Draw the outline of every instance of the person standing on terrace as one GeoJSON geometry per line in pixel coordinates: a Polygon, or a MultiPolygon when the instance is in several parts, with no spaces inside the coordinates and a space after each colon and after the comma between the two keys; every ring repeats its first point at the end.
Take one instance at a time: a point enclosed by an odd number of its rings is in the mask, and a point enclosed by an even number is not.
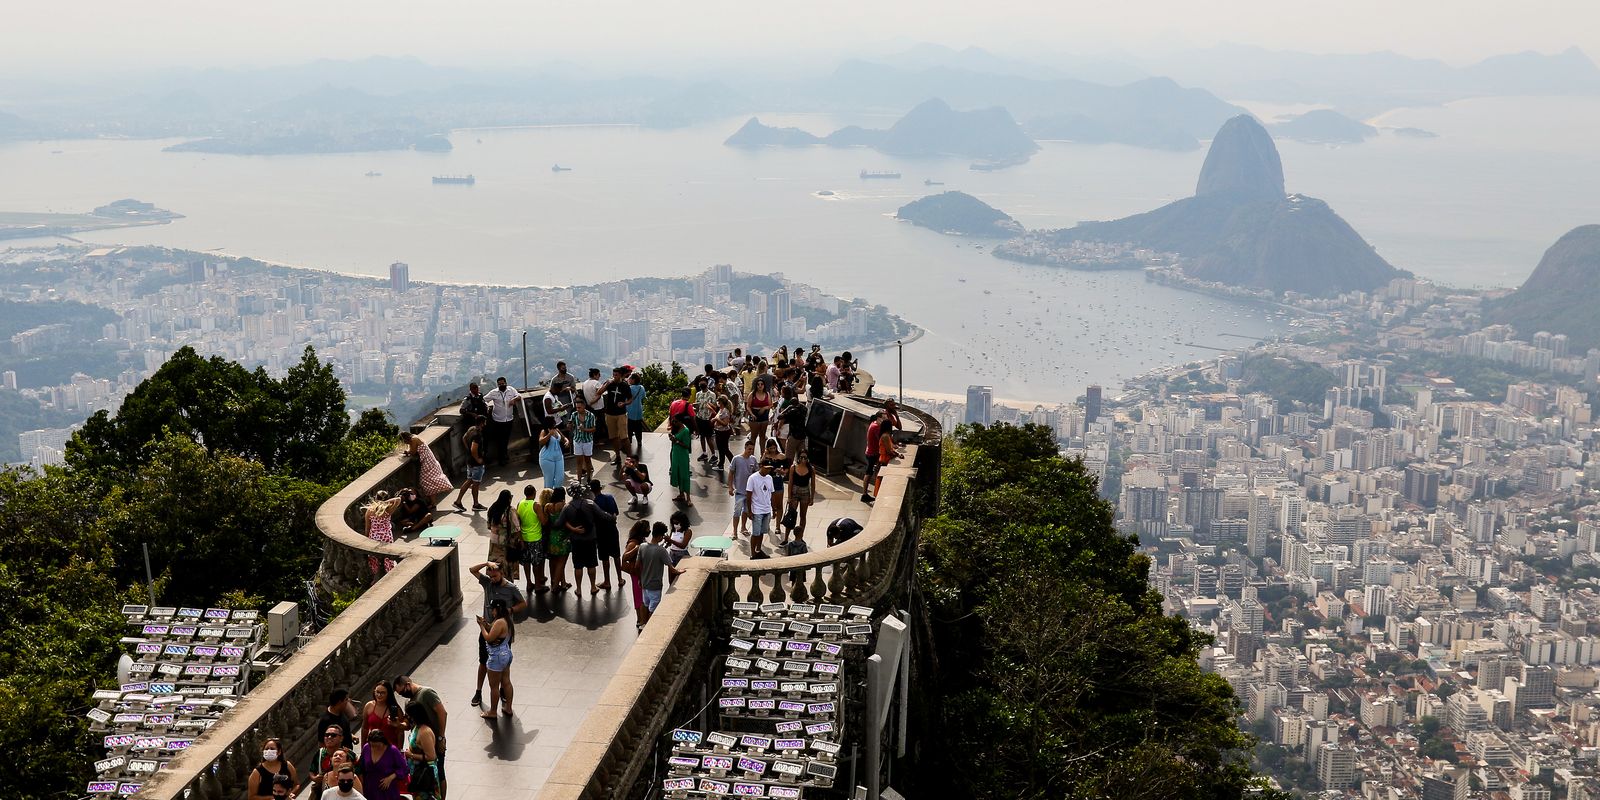
{"type": "Polygon", "coordinates": [[[544,479],[544,488],[551,489],[559,487],[564,483],[565,454],[563,449],[567,442],[560,430],[557,418],[553,416],[546,416],[539,437],[539,463],[544,479]]]}
{"type": "Polygon", "coordinates": [[[574,430],[572,441],[573,452],[577,459],[577,477],[580,482],[585,482],[593,473],[592,459],[597,426],[596,416],[589,408],[587,401],[581,397],[576,402],[576,408],[573,415],[574,430]]]}
{"type": "Polygon", "coordinates": [[[671,419],[671,435],[672,443],[670,476],[672,485],[678,492],[675,501],[686,507],[692,506],[692,475],[690,465],[690,457],[693,441],[693,414],[678,414],[671,419]]]}
{"type": "MultiPolygon", "coordinates": [[[[501,565],[492,561],[472,565],[468,571],[478,582],[484,593],[483,609],[478,619],[492,621],[498,619],[495,615],[494,606],[496,602],[502,603],[509,612],[520,613],[526,610],[527,602],[515,584],[505,579],[501,565]]],[[[482,687],[488,675],[490,660],[495,645],[491,643],[487,630],[482,630],[479,639],[479,664],[477,676],[477,688],[471,702],[473,707],[482,707],[482,687]]],[[[509,613],[506,618],[506,647],[515,637],[515,628],[509,613]]]]}
{"type": "Polygon", "coordinates": [[[456,511],[464,513],[467,511],[462,502],[469,489],[473,497],[472,511],[482,511],[487,509],[481,504],[479,493],[486,471],[484,432],[486,421],[480,420],[472,425],[463,437],[463,442],[467,458],[467,476],[456,497],[453,506],[456,511]]]}
{"type": "Polygon", "coordinates": [[[628,379],[630,398],[627,407],[627,422],[629,438],[633,439],[635,449],[633,455],[642,456],[642,450],[644,430],[644,403],[647,393],[638,373],[630,373],[628,379]]]}
{"type": "Polygon", "coordinates": [[[520,392],[516,389],[509,387],[506,378],[502,376],[497,379],[497,387],[484,395],[490,412],[489,431],[490,446],[486,455],[494,454],[497,465],[504,466],[509,462],[509,441],[512,431],[516,405],[519,403],[520,392]]]}
{"type": "Polygon", "coordinates": [[[613,467],[620,472],[623,457],[628,448],[629,439],[628,410],[632,397],[631,387],[624,376],[624,370],[620,367],[612,370],[611,378],[602,388],[601,396],[603,421],[608,445],[613,451],[613,467]]]}
{"type": "Polygon", "coordinates": [[[454,488],[444,473],[437,458],[430,448],[419,437],[406,430],[400,434],[399,439],[408,449],[409,455],[416,459],[419,465],[420,482],[423,495],[429,508],[436,504],[441,496],[449,493],[454,488]]]}

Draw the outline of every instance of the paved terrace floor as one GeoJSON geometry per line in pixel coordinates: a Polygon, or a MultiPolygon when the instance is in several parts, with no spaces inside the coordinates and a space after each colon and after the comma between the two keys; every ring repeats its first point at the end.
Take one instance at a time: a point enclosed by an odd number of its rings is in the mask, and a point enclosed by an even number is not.
{"type": "MultiPolygon", "coordinates": [[[[527,616],[517,623],[510,671],[514,687],[513,718],[483,720],[469,703],[477,676],[477,632],[474,617],[482,610],[482,590],[466,569],[487,559],[489,535],[485,512],[463,514],[452,510],[454,492],[440,502],[437,524],[461,526],[462,617],[444,629],[435,647],[410,674],[417,682],[439,689],[450,714],[446,767],[449,795],[459,798],[493,797],[499,800],[534,799],[587,714],[626,658],[636,638],[631,587],[619,585],[615,575],[612,590],[595,595],[534,594],[527,616]]],[[[627,509],[628,494],[598,452],[595,457],[596,474],[624,510],[617,523],[623,538],[636,519],[666,522],[677,507],[671,500],[674,490],[668,485],[670,441],[663,433],[645,434],[643,459],[657,482],[647,509],[627,509]]],[[[732,533],[732,498],[727,495],[725,475],[696,460],[692,464],[694,505],[687,509],[695,536],[732,533]]],[[[858,500],[861,483],[852,477],[853,484],[818,481],[820,491],[809,513],[805,539],[814,552],[825,548],[827,523],[848,515],[865,525],[871,508],[858,500]]],[[[480,501],[487,507],[503,488],[520,500],[525,484],[544,485],[537,464],[524,462],[490,470],[480,501]]],[[[749,559],[749,539],[740,540],[730,558],[749,559]]],[[[567,480],[573,479],[577,459],[568,457],[567,480]]],[[[776,536],[769,536],[765,546],[771,554],[776,536]]],[[[358,696],[365,696],[366,687],[357,687],[358,696]]]]}

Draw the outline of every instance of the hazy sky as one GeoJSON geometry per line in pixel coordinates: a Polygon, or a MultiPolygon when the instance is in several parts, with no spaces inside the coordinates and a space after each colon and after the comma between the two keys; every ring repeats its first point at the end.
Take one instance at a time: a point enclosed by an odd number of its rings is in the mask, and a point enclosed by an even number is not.
{"type": "Polygon", "coordinates": [[[0,5],[0,68],[279,64],[324,57],[355,58],[373,55],[414,55],[431,62],[464,66],[536,63],[562,58],[586,64],[637,63],[656,57],[732,56],[814,50],[886,49],[897,42],[923,41],[1006,50],[1013,46],[1146,50],[1229,41],[1321,52],[1361,52],[1385,49],[1461,62],[1496,53],[1529,49],[1556,51],[1576,44],[1600,59],[1600,2],[1585,0],[1125,0],[1092,3],[1067,0],[697,0],[268,0],[4,0],[0,5]]]}

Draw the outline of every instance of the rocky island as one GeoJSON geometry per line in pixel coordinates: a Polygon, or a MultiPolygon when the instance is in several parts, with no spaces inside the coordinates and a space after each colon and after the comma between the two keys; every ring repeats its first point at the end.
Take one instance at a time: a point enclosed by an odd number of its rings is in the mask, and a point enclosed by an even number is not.
{"type": "Polygon", "coordinates": [[[1313,143],[1332,144],[1352,144],[1359,143],[1378,134],[1376,128],[1329,109],[1319,109],[1290,117],[1271,126],[1273,136],[1313,143]]]}
{"type": "Polygon", "coordinates": [[[59,236],[98,230],[164,224],[183,218],[182,214],[159,208],[153,204],[132,199],[121,199],[96,208],[88,213],[60,213],[0,212],[0,239],[59,236]]]}
{"type": "Polygon", "coordinates": [[[903,206],[896,213],[897,218],[943,233],[953,235],[999,238],[1012,237],[1023,232],[1023,227],[1007,214],[970,195],[957,191],[949,191],[919,199],[903,206]]]}
{"type": "Polygon", "coordinates": [[[1299,194],[1286,196],[1281,159],[1266,129],[1252,117],[1241,115],[1226,122],[1214,138],[1202,168],[1195,195],[1145,213],[1110,222],[1086,222],[1072,228],[1039,232],[995,248],[995,255],[1016,260],[1088,268],[1100,257],[1109,265],[1128,267],[1174,265],[1196,281],[1326,297],[1353,290],[1370,290],[1406,273],[1393,267],[1323,201],[1299,194]]]}
{"type": "Polygon", "coordinates": [[[1004,108],[994,107],[958,112],[940,99],[931,99],[918,105],[887,130],[875,130],[850,125],[823,137],[798,128],[768,126],[753,117],[723,143],[728,146],[744,148],[828,146],[841,147],[866,146],[889,155],[908,157],[950,156],[978,159],[993,165],[1023,164],[1039,147],[1022,129],[1004,108]]]}
{"type": "Polygon", "coordinates": [[[1521,339],[1540,331],[1568,335],[1571,347],[1581,354],[1587,348],[1600,347],[1600,316],[1595,309],[1600,306],[1600,225],[1591,224],[1575,228],[1561,237],[1546,251],[1533,272],[1520,287],[1510,294],[1486,304],[1484,317],[1493,321],[1512,325],[1521,339]]]}

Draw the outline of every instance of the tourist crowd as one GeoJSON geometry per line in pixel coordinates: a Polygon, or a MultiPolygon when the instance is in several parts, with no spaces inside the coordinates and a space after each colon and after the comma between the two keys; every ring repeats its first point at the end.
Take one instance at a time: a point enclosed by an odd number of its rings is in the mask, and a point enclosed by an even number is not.
{"type": "MultiPolygon", "coordinates": [[[[379,542],[421,535],[450,513],[484,514],[491,536],[488,560],[468,568],[483,590],[482,612],[477,616],[479,667],[472,704],[488,719],[513,715],[512,649],[517,619],[535,595],[571,593],[580,598],[631,585],[637,625],[643,627],[693,547],[693,465],[697,460],[734,502],[728,533],[747,540],[751,559],[769,558],[768,540],[777,555],[801,555],[819,480],[808,451],[811,402],[851,391],[858,372],[849,352],[827,359],[816,346],[759,357],[735,350],[723,368],[707,364],[668,405],[667,428],[671,451],[667,482],[675,508],[666,522],[646,519],[658,482],[643,459],[647,391],[637,369],[590,369],[582,382],[562,362],[541,397],[525,397],[502,377],[488,393],[473,383],[461,407],[461,445],[467,459],[463,482],[453,485],[432,449],[409,431],[400,438],[418,465],[418,481],[395,494],[377,491],[364,507],[366,534],[379,542]],[[542,478],[515,491],[503,488],[486,506],[481,495],[488,465],[511,463],[510,441],[516,425],[527,425],[531,460],[542,478]],[[609,490],[628,493],[628,516],[638,517],[623,536],[618,519],[625,516],[609,490]],[[609,483],[596,476],[609,460],[609,483]]],[[[304,776],[283,758],[277,740],[269,740],[248,788],[251,800],[295,795],[303,783],[325,798],[395,800],[402,792],[425,799],[444,796],[447,714],[437,692],[403,676],[373,687],[370,700],[359,710],[343,690],[333,693],[318,728],[322,746],[304,776]]],[[[898,456],[899,413],[892,399],[871,419],[861,502],[874,501],[877,470],[898,456]]],[[[827,525],[827,544],[840,543],[863,529],[854,519],[840,518],[827,525]]],[[[373,557],[368,564],[376,575],[394,565],[373,557]]]]}

